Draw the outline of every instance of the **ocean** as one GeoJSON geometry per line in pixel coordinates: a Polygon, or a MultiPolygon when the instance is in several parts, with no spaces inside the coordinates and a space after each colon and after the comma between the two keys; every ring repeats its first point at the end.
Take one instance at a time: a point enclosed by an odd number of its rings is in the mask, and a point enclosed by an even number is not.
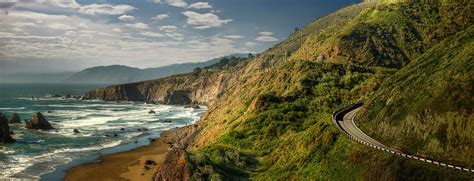
{"type": "Polygon", "coordinates": [[[138,102],[109,102],[94,100],[65,99],[54,95],[67,95],[80,96],[89,90],[104,85],[48,84],[32,83],[28,84],[18,83],[2,83],[0,87],[0,112],[6,114],[9,120],[11,113],[19,113],[21,120],[29,120],[37,112],[41,112],[45,117],[56,129],[47,131],[25,129],[24,124],[10,124],[10,128],[14,133],[13,138],[18,141],[13,144],[0,144],[0,178],[17,178],[51,180],[61,180],[64,176],[64,170],[83,163],[93,161],[101,155],[128,150],[149,144],[149,139],[158,137],[161,132],[177,127],[181,127],[193,123],[198,120],[206,108],[204,107],[198,109],[188,108],[181,106],[157,105],[138,102]],[[78,129],[80,134],[74,134],[73,129],[78,129]],[[157,114],[149,114],[149,110],[154,110],[157,114]]]}

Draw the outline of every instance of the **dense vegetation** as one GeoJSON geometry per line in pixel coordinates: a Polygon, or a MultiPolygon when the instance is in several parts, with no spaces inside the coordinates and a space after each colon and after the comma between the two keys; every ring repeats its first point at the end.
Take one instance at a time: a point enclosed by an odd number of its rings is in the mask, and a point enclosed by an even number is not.
{"type": "Polygon", "coordinates": [[[460,33],[455,38],[451,38],[440,44],[387,80],[376,93],[367,103],[358,120],[364,125],[365,131],[374,137],[389,145],[400,148],[405,151],[464,166],[469,168],[474,166],[474,113],[474,77],[472,72],[474,68],[473,53],[474,47],[474,26],[460,33]]]}
{"type": "MultiPolygon", "coordinates": [[[[400,180],[409,179],[436,180],[455,179],[459,180],[472,179],[472,175],[436,167],[369,149],[354,142],[340,134],[330,121],[332,112],[339,108],[352,102],[370,98],[382,83],[386,79],[405,66],[421,71],[423,75],[430,76],[429,72],[423,72],[426,67],[416,67],[418,61],[424,61],[423,57],[438,56],[430,53],[438,50],[437,48],[454,37],[456,33],[469,28],[472,24],[472,6],[466,3],[428,4],[411,3],[391,4],[378,4],[364,3],[349,7],[319,19],[291,35],[288,39],[256,57],[244,65],[237,66],[230,81],[233,85],[208,112],[202,120],[198,123],[202,129],[193,144],[193,148],[187,155],[193,179],[246,179],[250,178],[259,180],[290,179],[296,180],[305,178],[347,180],[357,179],[370,180],[400,180]]],[[[453,56],[466,50],[464,46],[452,47],[445,51],[452,51],[453,56]]],[[[459,150],[465,155],[473,155],[469,150],[459,150]]],[[[463,56],[463,61],[470,63],[471,58],[463,56]]],[[[451,72],[450,66],[440,67],[451,72]]],[[[469,48],[472,48],[472,40],[468,39],[469,48]]],[[[472,144],[467,142],[455,143],[461,145],[472,144]]],[[[472,69],[466,68],[467,76],[472,69]]],[[[439,92],[443,95],[450,92],[439,92]]],[[[423,76],[421,80],[429,79],[423,76]]],[[[465,80],[460,77],[455,80],[465,80]]]]}

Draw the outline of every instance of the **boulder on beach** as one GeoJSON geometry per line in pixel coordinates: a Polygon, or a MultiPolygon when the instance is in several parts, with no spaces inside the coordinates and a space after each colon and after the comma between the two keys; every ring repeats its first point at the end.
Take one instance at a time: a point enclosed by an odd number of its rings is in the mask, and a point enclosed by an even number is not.
{"type": "Polygon", "coordinates": [[[145,164],[148,165],[157,165],[157,163],[153,160],[146,160],[145,164]]]}
{"type": "Polygon", "coordinates": [[[172,120],[168,119],[165,119],[160,121],[163,123],[172,123],[172,120]]]}
{"type": "Polygon", "coordinates": [[[33,116],[31,121],[27,121],[25,127],[25,128],[30,129],[41,129],[45,130],[54,129],[51,125],[44,117],[40,112],[39,112],[34,115],[33,116]]]}
{"type": "Polygon", "coordinates": [[[11,124],[20,123],[21,123],[21,120],[18,114],[17,113],[13,113],[11,116],[9,123],[11,124]]]}
{"type": "Polygon", "coordinates": [[[0,113],[0,143],[13,143],[16,141],[11,137],[10,133],[11,135],[10,129],[8,124],[8,120],[4,114],[0,113]]]}
{"type": "Polygon", "coordinates": [[[147,113],[151,114],[155,114],[156,112],[153,110],[151,110],[147,113]]]}
{"type": "Polygon", "coordinates": [[[184,108],[191,108],[196,109],[200,109],[200,106],[197,104],[189,104],[184,106],[186,107],[184,108]]]}

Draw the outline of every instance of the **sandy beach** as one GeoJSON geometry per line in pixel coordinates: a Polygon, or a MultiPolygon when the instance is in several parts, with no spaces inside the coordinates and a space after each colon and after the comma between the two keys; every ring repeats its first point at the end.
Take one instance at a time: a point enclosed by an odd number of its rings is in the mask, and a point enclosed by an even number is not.
{"type": "Polygon", "coordinates": [[[153,180],[154,175],[159,167],[163,162],[165,156],[171,149],[170,142],[174,142],[180,132],[184,128],[177,128],[161,133],[160,139],[158,138],[149,145],[128,151],[102,156],[98,158],[99,161],[95,163],[89,163],[78,166],[68,170],[66,174],[65,180],[70,181],[89,180],[87,181],[98,180],[153,180]]]}

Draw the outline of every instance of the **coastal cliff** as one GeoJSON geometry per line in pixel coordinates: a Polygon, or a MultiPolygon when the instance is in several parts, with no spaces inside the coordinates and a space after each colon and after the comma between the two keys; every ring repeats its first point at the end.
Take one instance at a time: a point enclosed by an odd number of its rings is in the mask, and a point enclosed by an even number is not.
{"type": "MultiPolygon", "coordinates": [[[[472,6],[464,2],[423,4],[414,2],[381,4],[373,3],[362,3],[345,8],[316,20],[292,34],[285,40],[264,52],[243,62],[221,69],[206,69],[162,79],[114,86],[89,92],[84,98],[114,101],[126,100],[173,104],[201,103],[209,105],[209,109],[197,123],[196,127],[190,127],[185,131],[190,133],[179,141],[183,144],[167,154],[165,166],[157,173],[157,180],[179,178],[183,180],[248,180],[291,180],[308,179],[331,180],[350,180],[356,178],[363,180],[411,180],[415,179],[430,180],[471,180],[473,175],[425,165],[421,163],[370,149],[352,141],[339,132],[333,125],[331,118],[333,111],[351,103],[368,99],[375,94],[383,82],[405,67],[412,67],[423,61],[441,43],[455,37],[458,32],[467,32],[472,25],[472,6]]],[[[452,67],[446,66],[444,70],[449,71],[452,67]]],[[[471,152],[459,152],[471,156],[471,152]]],[[[416,71],[426,72],[423,67],[416,71]]],[[[433,153],[425,153],[429,158],[433,153]]]]}
{"type": "Polygon", "coordinates": [[[115,85],[104,88],[99,88],[89,91],[84,95],[83,99],[96,99],[108,101],[140,101],[144,102],[174,105],[200,104],[205,105],[209,105],[216,101],[225,91],[230,85],[229,81],[231,77],[229,73],[236,66],[241,66],[245,64],[245,58],[232,57],[230,58],[225,58],[220,63],[200,69],[201,68],[196,69],[191,73],[176,75],[160,79],[139,82],[119,85],[115,85]]]}

